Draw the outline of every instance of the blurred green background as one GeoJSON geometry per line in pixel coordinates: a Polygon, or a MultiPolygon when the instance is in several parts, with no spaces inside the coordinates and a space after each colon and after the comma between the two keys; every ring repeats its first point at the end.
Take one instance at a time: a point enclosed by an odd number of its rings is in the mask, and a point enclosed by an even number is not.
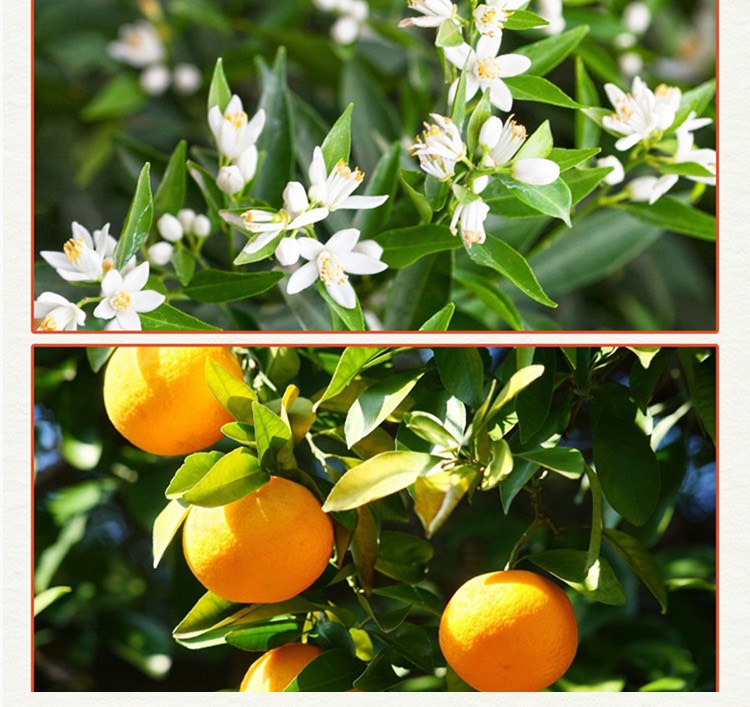
{"type": "MultiPolygon", "coordinates": [[[[203,73],[203,88],[187,97],[170,90],[159,98],[147,97],[137,86],[138,71],[112,60],[106,49],[120,27],[141,17],[135,0],[35,0],[35,250],[59,249],[68,236],[74,219],[93,230],[109,221],[118,235],[143,161],[150,160],[158,179],[170,153],[181,137],[202,149],[210,143],[206,119],[207,84],[216,58],[221,55],[231,85],[252,113],[259,99],[255,57],[271,60],[279,46],[286,45],[298,140],[307,143],[326,124],[331,125],[348,102],[354,100],[353,153],[360,167],[370,172],[387,144],[394,139],[411,140],[431,111],[444,103],[445,90],[430,31],[399,31],[397,21],[409,13],[403,0],[370,1],[370,23],[357,44],[345,48],[330,42],[329,31],[334,17],[316,9],[310,0],[288,0],[272,3],[249,0],[163,0],[171,31],[174,60],[195,63],[203,73]]],[[[600,213],[530,256],[530,262],[545,290],[561,304],[557,310],[544,310],[521,296],[516,304],[533,328],[595,329],[715,329],[715,245],[646,227],[619,210],[600,213]]],[[[686,89],[715,77],[714,0],[648,0],[654,17],[651,28],[633,50],[644,63],[643,77],[651,84],[666,81],[686,89]]],[[[592,29],[579,51],[603,98],[604,81],[623,78],[614,41],[622,31],[623,0],[604,0],[565,8],[568,28],[585,23],[592,29]]],[[[516,118],[532,129],[549,118],[557,146],[572,147],[575,126],[571,112],[543,104],[516,102],[516,118]]],[[[504,328],[498,317],[463,286],[455,284],[450,296],[458,305],[452,329],[504,328]]],[[[536,237],[537,219],[515,220],[492,216],[491,231],[527,255],[536,237]]],[[[299,325],[278,295],[250,312],[251,322],[262,328],[296,329],[299,325]]],[[[80,291],[61,281],[45,263],[36,267],[36,293],[48,290],[71,296],[80,291]]],[[[573,63],[567,60],[548,77],[570,95],[576,94],[573,63]]],[[[395,211],[391,227],[414,224],[413,207],[404,201],[395,211]]],[[[207,319],[223,327],[242,328],[242,318],[213,310],[207,319]]],[[[504,50],[541,37],[533,32],[505,32],[504,50]]],[[[221,263],[224,243],[218,236],[209,242],[205,254],[221,263]]],[[[704,128],[697,137],[700,147],[715,144],[714,128],[704,128]]],[[[387,324],[382,308],[394,306],[378,293],[370,304],[387,324]]],[[[197,189],[191,183],[187,205],[205,211],[197,189]]],[[[714,212],[715,189],[706,190],[700,207],[714,212]]],[[[602,155],[613,152],[613,138],[606,136],[602,155]]],[[[201,319],[202,307],[185,305],[201,319]]],[[[471,262],[459,263],[472,278],[471,262]]],[[[404,151],[404,166],[413,164],[404,151]]]]}

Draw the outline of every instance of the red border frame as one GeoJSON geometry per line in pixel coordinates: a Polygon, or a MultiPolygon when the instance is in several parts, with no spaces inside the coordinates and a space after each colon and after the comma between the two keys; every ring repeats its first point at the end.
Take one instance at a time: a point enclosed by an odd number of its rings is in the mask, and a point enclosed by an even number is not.
{"type": "MultiPolygon", "coordinates": [[[[720,666],[720,539],[720,443],[720,348],[718,344],[675,344],[666,346],[638,342],[639,346],[660,346],[677,349],[686,348],[703,349],[713,349],[716,357],[715,397],[716,403],[716,443],[715,448],[716,480],[715,545],[715,582],[716,586],[715,607],[715,693],[720,692],[719,682],[720,666]]],[[[108,348],[110,344],[53,343],[49,344],[35,343],[30,346],[31,367],[30,446],[31,477],[30,492],[30,509],[31,543],[30,566],[31,649],[30,672],[31,692],[35,692],[35,679],[34,584],[35,524],[34,517],[35,499],[34,466],[35,437],[34,431],[35,377],[35,349],[40,348],[108,348]]],[[[538,345],[530,344],[510,345],[511,348],[594,348],[610,346],[622,347],[622,344],[557,344],[543,343],[538,345]]],[[[282,341],[262,346],[284,346],[296,348],[349,348],[342,344],[309,345],[305,344],[287,344],[282,341]]],[[[435,347],[450,348],[481,348],[481,345],[449,344],[432,344],[429,348],[435,347]]],[[[160,345],[155,343],[140,344],[132,343],[123,346],[139,346],[154,347],[160,345]]],[[[201,343],[185,344],[185,346],[199,347],[210,345],[201,343]]],[[[353,344],[352,346],[363,347],[370,344],[353,344]]],[[[499,346],[507,346],[506,342],[497,342],[499,346]]],[[[184,346],[176,343],[168,346],[184,346]]],[[[424,348],[415,344],[414,348],[424,348]]]]}
{"type": "MultiPolygon", "coordinates": [[[[718,334],[720,329],[720,178],[720,30],[720,0],[715,0],[716,10],[715,44],[716,82],[716,131],[717,179],[715,191],[716,230],[715,253],[715,328],[711,330],[568,330],[561,331],[527,330],[518,332],[510,330],[485,331],[479,330],[451,330],[451,334],[514,336],[520,334],[567,334],[632,335],[645,334],[683,335],[718,334]]],[[[33,305],[35,298],[35,116],[35,1],[32,0],[30,24],[31,30],[31,165],[31,279],[30,284],[32,305],[29,320],[30,332],[35,335],[39,334],[34,328],[33,305]]],[[[362,332],[339,330],[260,330],[254,331],[232,330],[211,331],[195,330],[160,330],[137,332],[146,335],[191,335],[204,336],[208,335],[261,333],[269,335],[300,334],[327,336],[341,334],[359,336],[374,336],[385,338],[394,335],[410,334],[412,330],[387,330],[362,332]]],[[[127,332],[88,331],[59,332],[67,337],[86,335],[115,335],[127,332]]]]}

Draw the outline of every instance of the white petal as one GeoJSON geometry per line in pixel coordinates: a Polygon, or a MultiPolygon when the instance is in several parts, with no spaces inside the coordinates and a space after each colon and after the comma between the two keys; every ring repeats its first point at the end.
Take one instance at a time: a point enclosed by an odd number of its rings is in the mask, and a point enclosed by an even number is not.
{"type": "Polygon", "coordinates": [[[162,294],[153,290],[146,290],[138,292],[133,295],[133,310],[136,312],[149,312],[155,310],[165,302],[166,297],[162,294]]]}
{"type": "Polygon", "coordinates": [[[339,259],[344,268],[345,272],[358,275],[373,274],[386,270],[388,266],[380,260],[376,260],[364,254],[355,252],[343,254],[339,259]]]}
{"type": "Polygon", "coordinates": [[[325,249],[338,256],[351,252],[359,239],[360,235],[360,230],[353,228],[338,231],[329,239],[325,245],[325,249]]]}
{"type": "Polygon", "coordinates": [[[103,279],[101,285],[101,289],[103,294],[108,297],[114,295],[117,291],[122,289],[123,279],[121,275],[118,271],[113,269],[108,272],[103,279]]]}
{"type": "Polygon", "coordinates": [[[491,37],[486,35],[482,35],[477,44],[476,54],[479,59],[486,58],[495,58],[497,55],[500,47],[501,39],[498,37],[491,37]]]}
{"type": "Polygon", "coordinates": [[[260,135],[265,125],[266,119],[266,115],[264,110],[260,109],[254,116],[248,124],[245,129],[248,135],[248,139],[255,143],[260,135]]]}
{"type": "Polygon", "coordinates": [[[45,261],[57,270],[62,269],[71,269],[73,266],[71,262],[64,253],[51,251],[41,251],[40,254],[45,261]]]}
{"type": "Polygon", "coordinates": [[[350,282],[347,280],[338,285],[334,284],[326,285],[327,291],[336,302],[346,309],[353,309],[356,305],[356,296],[353,288],[350,282]]]}
{"type": "Polygon", "coordinates": [[[443,50],[446,59],[456,66],[458,68],[462,70],[467,64],[467,59],[469,59],[469,64],[471,64],[471,58],[474,54],[473,49],[468,44],[464,43],[462,45],[455,47],[445,47],[443,50]]]}
{"type": "Polygon", "coordinates": [[[329,214],[329,210],[324,207],[319,207],[305,212],[295,219],[290,222],[287,229],[291,230],[299,228],[324,220],[329,214]]]}
{"type": "Polygon", "coordinates": [[[312,161],[309,168],[308,173],[309,178],[312,185],[319,185],[325,183],[327,176],[325,161],[322,151],[320,147],[315,147],[312,161]]]}
{"type": "Polygon", "coordinates": [[[502,77],[512,77],[526,72],[531,66],[531,60],[526,56],[518,54],[509,54],[501,56],[498,61],[501,69],[502,77]]]}
{"type": "Polygon", "coordinates": [[[626,98],[626,94],[618,87],[615,84],[609,83],[605,85],[605,91],[612,105],[616,106],[618,102],[626,98]]]}
{"type": "Polygon", "coordinates": [[[317,266],[314,262],[308,262],[292,274],[289,279],[287,285],[287,294],[295,294],[305,289],[314,283],[319,278],[319,272],[317,266]]]}
{"type": "Polygon", "coordinates": [[[512,108],[513,100],[512,94],[505,83],[502,80],[498,79],[491,84],[490,91],[490,99],[492,104],[500,110],[507,112],[512,108]]]}
{"type": "Polygon", "coordinates": [[[615,146],[618,151],[626,151],[630,149],[643,139],[640,134],[634,134],[622,138],[615,143],[615,146]]]}
{"type": "Polygon", "coordinates": [[[83,239],[87,247],[93,249],[94,245],[93,240],[88,229],[76,222],[72,222],[72,233],[74,238],[79,238],[83,239]]]}
{"type": "Polygon", "coordinates": [[[672,189],[679,179],[678,175],[664,175],[657,181],[650,199],[649,202],[652,205],[658,201],[663,196],[672,189]]]}
{"type": "Polygon", "coordinates": [[[304,237],[306,238],[297,238],[301,256],[307,260],[314,260],[322,251],[325,247],[316,239],[304,237]]]}
{"type": "Polygon", "coordinates": [[[244,253],[252,254],[259,251],[278,236],[283,229],[275,229],[275,230],[262,233],[258,237],[247,243],[243,250],[244,253]]]}
{"type": "Polygon", "coordinates": [[[133,293],[142,290],[148,280],[149,274],[149,262],[144,262],[129,273],[123,278],[123,289],[129,293],[133,293]]]}
{"type": "Polygon", "coordinates": [[[389,195],[371,196],[366,196],[351,196],[345,199],[342,203],[338,205],[337,209],[372,209],[380,206],[387,201],[389,195]]]}
{"type": "Polygon", "coordinates": [[[107,299],[100,302],[95,309],[93,313],[94,316],[101,319],[109,319],[113,318],[117,314],[116,310],[112,307],[107,299]]]}
{"type": "Polygon", "coordinates": [[[116,317],[117,322],[121,329],[125,331],[141,331],[141,324],[139,315],[132,309],[124,312],[117,312],[116,317]]]}
{"type": "Polygon", "coordinates": [[[209,126],[215,139],[218,139],[219,132],[223,118],[222,112],[217,104],[209,110],[208,117],[209,126]]]}

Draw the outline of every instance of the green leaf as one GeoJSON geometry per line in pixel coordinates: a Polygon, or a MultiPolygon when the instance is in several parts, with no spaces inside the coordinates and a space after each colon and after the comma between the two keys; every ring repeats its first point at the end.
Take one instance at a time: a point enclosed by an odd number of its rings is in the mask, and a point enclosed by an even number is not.
{"type": "Polygon", "coordinates": [[[317,281],[317,289],[320,295],[325,301],[332,315],[333,329],[347,329],[350,331],[365,331],[366,329],[364,318],[358,298],[355,296],[355,307],[351,309],[345,308],[333,299],[321,281],[317,281]]]}
{"type": "Polygon", "coordinates": [[[449,300],[452,270],[452,258],[450,252],[442,252],[428,255],[397,273],[388,291],[385,307],[385,329],[414,331],[439,308],[444,306],[449,300]]]}
{"type": "Polygon", "coordinates": [[[328,173],[332,172],[338,161],[342,160],[348,164],[351,144],[351,121],[354,104],[350,103],[333,126],[327,135],[321,147],[328,173]]]}
{"type": "Polygon", "coordinates": [[[433,352],[440,377],[447,391],[469,406],[476,408],[481,404],[484,384],[484,366],[478,350],[474,348],[456,347],[434,347],[433,352]]]}
{"type": "Polygon", "coordinates": [[[196,261],[190,251],[182,249],[174,252],[171,259],[178,279],[183,286],[188,285],[195,271],[196,261]]]}
{"type": "Polygon", "coordinates": [[[188,160],[187,167],[189,173],[199,188],[210,210],[218,216],[220,211],[224,208],[226,200],[226,196],[218,187],[214,176],[203,167],[195,162],[188,160]]]}
{"type": "Polygon", "coordinates": [[[513,374],[495,399],[487,415],[487,420],[491,421],[496,414],[509,402],[516,398],[522,391],[543,375],[545,369],[543,365],[529,365],[520,369],[513,374]]]}
{"type": "Polygon", "coordinates": [[[635,405],[628,400],[626,389],[616,384],[606,384],[593,391],[594,462],[605,496],[614,509],[633,524],[640,526],[646,522],[655,508],[659,498],[660,476],[657,461],[648,439],[635,422],[635,405]]]}
{"type": "Polygon", "coordinates": [[[248,423],[233,422],[225,424],[220,428],[223,435],[246,446],[255,446],[255,431],[253,426],[248,423]]]}
{"type": "Polygon", "coordinates": [[[431,175],[426,175],[424,185],[425,194],[434,212],[442,211],[445,206],[449,195],[451,191],[450,186],[447,182],[442,181],[431,175]]]}
{"type": "Polygon", "coordinates": [[[115,350],[115,347],[90,346],[86,348],[86,353],[92,372],[97,373],[101,370],[115,350]]]}
{"type": "Polygon", "coordinates": [[[355,680],[353,684],[356,689],[366,692],[375,692],[386,691],[402,682],[405,678],[398,676],[392,667],[388,649],[386,648],[377,653],[360,677],[355,680]]]}
{"type": "Polygon", "coordinates": [[[551,160],[557,163],[562,173],[586,162],[592,157],[598,154],[602,149],[598,147],[586,149],[575,149],[553,148],[547,157],[551,160]]]}
{"type": "Polygon", "coordinates": [[[187,158],[187,144],[185,140],[181,140],[172,154],[168,163],[162,180],[156,192],[153,205],[155,219],[167,213],[176,215],[184,204],[187,182],[186,162],[187,158]]]}
{"type": "Polygon", "coordinates": [[[519,331],[525,328],[523,319],[509,297],[494,285],[489,279],[472,274],[472,279],[465,279],[459,276],[454,279],[475,296],[492,312],[514,330],[519,331]]]}
{"type": "Polygon", "coordinates": [[[491,452],[490,461],[486,468],[485,474],[480,485],[481,490],[488,490],[494,488],[500,484],[511,474],[514,464],[513,456],[506,439],[490,440],[490,448],[491,452]]]}
{"type": "Polygon", "coordinates": [[[219,331],[220,329],[183,312],[168,304],[164,303],[155,310],[147,313],[141,313],[140,316],[143,330],[160,331],[170,331],[174,330],[189,331],[219,331]]]}
{"type": "Polygon", "coordinates": [[[554,142],[550,127],[549,121],[545,120],[540,126],[525,142],[516,155],[513,161],[517,161],[522,159],[541,158],[546,158],[550,153],[553,148],[554,142]]]}
{"type": "Polygon", "coordinates": [[[375,570],[397,581],[409,584],[416,584],[424,580],[427,572],[427,565],[433,557],[434,552],[430,543],[409,533],[385,530],[381,533],[375,570]]]}
{"type": "Polygon", "coordinates": [[[421,224],[429,225],[432,220],[433,211],[430,202],[420,189],[423,188],[424,183],[421,173],[410,170],[401,169],[400,174],[401,184],[415,206],[421,224]]]}
{"type": "Polygon", "coordinates": [[[557,307],[556,303],[545,294],[529,264],[523,256],[510,246],[501,240],[489,237],[484,244],[474,246],[467,251],[471,259],[478,264],[492,268],[504,276],[523,292],[536,301],[548,307],[557,307]]]}
{"type": "Polygon", "coordinates": [[[640,360],[635,361],[631,369],[629,378],[631,395],[641,410],[645,412],[654,390],[666,367],[673,354],[672,349],[661,348],[657,354],[650,360],[648,368],[644,367],[640,360]]]}
{"type": "Polygon", "coordinates": [[[537,348],[534,354],[534,362],[544,366],[544,373],[518,394],[516,404],[521,442],[526,443],[539,430],[548,415],[551,405],[554,388],[556,367],[556,353],[554,349],[544,347],[537,348]]]}
{"type": "Polygon", "coordinates": [[[464,67],[459,76],[451,110],[450,118],[457,127],[460,133],[463,131],[463,125],[466,114],[466,93],[467,71],[464,67]]]}
{"type": "Polygon", "coordinates": [[[405,413],[403,421],[406,426],[421,438],[436,445],[439,445],[445,448],[459,448],[459,442],[443,425],[439,419],[430,413],[419,411],[405,413]]]}
{"type": "Polygon", "coordinates": [[[550,23],[546,19],[528,10],[513,10],[503,24],[505,29],[516,31],[529,29],[546,26],[550,23]]]}
{"type": "Polygon", "coordinates": [[[435,46],[442,48],[460,46],[463,42],[463,38],[461,25],[457,25],[452,19],[446,19],[440,26],[435,39],[435,46]]]}
{"type": "Polygon", "coordinates": [[[255,393],[243,380],[230,373],[211,358],[206,358],[205,377],[208,387],[219,402],[239,422],[253,422],[253,404],[258,399],[255,393]]]}
{"type": "Polygon", "coordinates": [[[342,649],[325,650],[325,652],[306,665],[284,690],[284,692],[345,692],[351,690],[353,683],[363,672],[366,665],[347,651],[342,649]]]}
{"type": "Polygon", "coordinates": [[[681,107],[689,109],[689,111],[695,111],[698,116],[702,115],[708,107],[716,94],[716,79],[712,79],[690,90],[683,93],[681,99],[681,107]]]}
{"type": "Polygon", "coordinates": [[[542,76],[548,73],[574,51],[589,31],[589,26],[581,25],[556,36],[550,37],[534,43],[520,47],[516,52],[528,57],[532,62],[531,68],[527,71],[527,75],[535,75],[542,76]]]}
{"type": "Polygon", "coordinates": [[[155,519],[153,527],[152,540],[153,568],[156,568],[164,553],[185,519],[190,509],[190,506],[177,500],[171,500],[155,519]]]}
{"type": "Polygon", "coordinates": [[[507,187],[518,200],[544,214],[560,219],[571,228],[570,212],[572,205],[572,196],[570,190],[565,182],[559,178],[553,183],[541,186],[525,184],[505,175],[500,175],[499,178],[503,185],[507,187]]]}
{"type": "Polygon", "coordinates": [[[196,274],[184,291],[193,300],[203,303],[221,303],[242,300],[263,293],[270,289],[284,277],[284,273],[279,271],[273,271],[250,273],[240,273],[206,269],[196,274]]]}
{"type": "Polygon", "coordinates": [[[712,242],[716,240],[717,226],[715,217],[700,210],[670,197],[662,197],[654,206],[644,203],[621,203],[614,206],[617,208],[626,211],[645,223],[654,225],[667,230],[712,242]]]}
{"type": "Polygon", "coordinates": [[[516,457],[514,463],[512,471],[503,480],[500,485],[500,494],[504,513],[507,515],[513,501],[518,494],[539,469],[539,465],[529,461],[516,457]]]}
{"type": "Polygon", "coordinates": [[[582,454],[577,449],[562,447],[554,448],[540,448],[517,453],[516,456],[532,462],[544,468],[549,469],[569,478],[577,478],[582,475],[584,468],[584,460],[582,454]]]}
{"type": "Polygon", "coordinates": [[[257,447],[257,453],[261,468],[267,470],[286,466],[290,458],[293,445],[292,438],[292,432],[288,424],[280,417],[263,405],[257,402],[252,402],[253,422],[255,429],[255,439],[257,447]]]}
{"type": "Polygon", "coordinates": [[[56,586],[45,590],[35,596],[33,604],[33,614],[35,618],[38,615],[61,597],[71,592],[72,588],[68,586],[56,586]]]}
{"type": "Polygon", "coordinates": [[[410,265],[428,254],[449,250],[461,247],[462,243],[460,239],[452,235],[448,227],[436,225],[424,225],[420,226],[403,228],[386,231],[376,236],[375,240],[385,249],[381,258],[391,268],[400,269],[410,265]]]}
{"type": "Polygon", "coordinates": [[[572,99],[554,84],[540,76],[528,75],[522,75],[503,79],[510,89],[514,99],[543,103],[576,110],[582,106],[572,99]]]}
{"type": "Polygon", "coordinates": [[[657,563],[651,553],[634,537],[621,531],[609,528],[604,528],[603,533],[604,537],[618,554],[635,572],[658,601],[662,609],[662,614],[667,612],[667,592],[661,572],[657,563]]]}
{"type": "Polygon", "coordinates": [[[453,303],[449,303],[428,319],[423,325],[419,327],[419,331],[447,331],[449,326],[456,307],[453,303]]]}
{"type": "MultiPolygon", "coordinates": [[[[600,105],[600,100],[594,83],[586,70],[585,65],[580,57],[576,57],[575,62],[576,90],[576,100],[584,106],[595,107],[600,105]]],[[[575,144],[578,149],[593,148],[598,146],[601,131],[599,126],[594,122],[590,120],[581,112],[577,112],[575,116],[575,144]]]]}
{"type": "Polygon", "coordinates": [[[166,497],[173,500],[180,498],[206,475],[224,455],[221,451],[211,451],[209,452],[201,452],[188,455],[173,477],[165,493],[166,497]]]}
{"type": "Polygon", "coordinates": [[[217,58],[208,93],[207,110],[209,110],[214,106],[218,106],[223,114],[231,98],[232,93],[225,76],[223,65],[222,58],[217,58]]]}
{"type": "Polygon", "coordinates": [[[137,78],[131,74],[120,74],[106,84],[82,110],[81,115],[83,119],[90,122],[108,119],[121,118],[132,114],[139,110],[148,100],[140,86],[137,78]]]}
{"type": "Polygon", "coordinates": [[[350,347],[345,349],[340,357],[328,386],[314,406],[315,411],[325,402],[341,393],[354,379],[361,371],[367,362],[371,360],[381,349],[364,347],[350,347]]]}
{"type": "Polygon", "coordinates": [[[268,482],[270,478],[268,474],[260,470],[259,462],[253,453],[242,446],[234,450],[217,461],[204,477],[182,496],[182,501],[204,507],[217,507],[231,503],[260,488],[268,482]]]}
{"type": "Polygon", "coordinates": [[[603,167],[601,168],[576,168],[563,173],[561,177],[571,191],[572,204],[575,206],[598,187],[613,168],[609,167],[603,167]]]}
{"type": "Polygon", "coordinates": [[[555,549],[529,555],[526,559],[560,579],[585,596],[601,603],[612,605],[620,605],[625,603],[626,596],[618,579],[608,562],[603,557],[599,557],[589,571],[585,571],[587,552],[570,549],[555,549]]]}
{"type": "Polygon", "coordinates": [[[114,268],[120,270],[136,254],[149,235],[153,217],[153,207],[150,183],[150,164],[146,163],[143,167],[139,177],[135,193],[124,222],[123,228],[114,253],[114,268]]]}
{"type": "Polygon", "coordinates": [[[707,358],[697,366],[691,389],[695,409],[702,423],[715,445],[716,441],[716,361],[713,355],[707,358]]]}
{"type": "Polygon", "coordinates": [[[407,397],[424,373],[415,373],[409,371],[390,376],[365,390],[353,404],[348,412],[344,427],[347,446],[350,448],[369,434],[390,416],[407,397]]]}
{"type": "Polygon", "coordinates": [[[697,163],[693,162],[685,162],[681,163],[660,163],[657,168],[661,174],[674,174],[689,177],[715,177],[714,173],[697,163]]]}
{"type": "Polygon", "coordinates": [[[473,112],[470,118],[467,130],[467,137],[468,155],[471,157],[477,149],[480,132],[483,125],[492,116],[492,105],[490,101],[490,91],[482,93],[482,97],[473,112]]]}
{"type": "Polygon", "coordinates": [[[282,619],[269,622],[259,622],[254,627],[252,624],[245,628],[240,629],[227,634],[226,640],[228,644],[245,651],[257,652],[269,650],[297,639],[301,632],[300,623],[293,620],[282,619]]]}
{"type": "Polygon", "coordinates": [[[394,205],[394,199],[398,186],[399,165],[401,152],[401,144],[395,141],[383,155],[379,161],[364,191],[364,195],[388,195],[388,200],[382,205],[376,208],[357,211],[354,223],[354,227],[360,230],[362,239],[368,238],[382,229],[389,221],[394,205]]]}
{"type": "Polygon", "coordinates": [[[288,182],[294,178],[295,151],[292,106],[286,78],[286,51],[284,47],[280,47],[276,55],[273,68],[269,69],[259,57],[257,64],[261,80],[262,90],[259,108],[266,112],[266,122],[265,127],[258,141],[258,149],[267,155],[260,166],[253,185],[253,196],[275,206],[282,204],[282,193],[288,182]]]}
{"type": "Polygon", "coordinates": [[[441,459],[429,454],[405,451],[384,452],[369,459],[345,473],[331,491],[323,507],[324,512],[347,510],[358,507],[402,490],[414,483],[419,476],[427,472],[440,463],[441,459]]]}

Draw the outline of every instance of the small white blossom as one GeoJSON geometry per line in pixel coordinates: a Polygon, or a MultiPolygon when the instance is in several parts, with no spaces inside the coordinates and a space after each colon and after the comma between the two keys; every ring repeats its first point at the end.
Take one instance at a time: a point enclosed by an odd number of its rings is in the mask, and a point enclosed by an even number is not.
{"type": "Polygon", "coordinates": [[[119,39],[108,45],[108,52],[114,58],[138,68],[142,68],[162,61],[165,57],[164,47],[157,30],[146,20],[122,26],[119,31],[119,39]]]}
{"type": "Polygon", "coordinates": [[[195,65],[187,63],[180,63],[175,66],[173,74],[173,79],[175,90],[179,93],[185,95],[191,95],[197,92],[202,83],[202,77],[200,71],[195,65]]]}
{"type": "Polygon", "coordinates": [[[236,194],[244,188],[246,181],[240,169],[237,165],[229,165],[221,167],[216,178],[216,183],[219,189],[223,192],[230,195],[236,194]]]}
{"type": "Polygon", "coordinates": [[[525,184],[540,186],[547,185],[557,180],[560,174],[560,169],[558,164],[550,160],[539,158],[532,158],[519,160],[513,164],[511,173],[513,178],[525,184]]]}
{"type": "Polygon", "coordinates": [[[155,265],[164,266],[170,262],[174,251],[174,246],[170,243],[166,241],[161,241],[149,247],[147,252],[149,262],[155,265]]]}
{"type": "Polygon", "coordinates": [[[515,10],[519,9],[526,5],[528,0],[487,0],[486,4],[482,4],[477,6],[473,13],[475,25],[480,34],[492,37],[501,37],[504,25],[515,10]]]}
{"type": "Polygon", "coordinates": [[[275,257],[282,266],[291,266],[298,262],[300,255],[300,249],[298,241],[294,238],[286,237],[281,239],[275,251],[275,257]]]}
{"type": "Polygon", "coordinates": [[[179,241],[184,236],[184,228],[179,218],[171,214],[164,214],[157,220],[157,229],[159,233],[164,239],[173,243],[179,241]]]}
{"type": "MultiPolygon", "coordinates": [[[[466,100],[470,101],[479,90],[490,91],[490,101],[497,109],[508,112],[512,107],[513,99],[510,90],[502,79],[523,74],[531,65],[531,61],[528,57],[518,54],[497,55],[501,44],[499,38],[481,36],[475,50],[465,43],[457,47],[446,47],[444,52],[447,59],[461,70],[466,66],[466,100]]],[[[458,84],[458,79],[455,80],[449,93],[449,99],[452,103],[458,84]]]]}
{"type": "Polygon", "coordinates": [[[481,127],[485,134],[485,139],[489,141],[481,144],[489,149],[483,164],[489,167],[499,167],[511,161],[524,143],[527,137],[526,127],[515,122],[511,114],[503,126],[501,119],[493,116],[481,127]]]}
{"type": "Polygon", "coordinates": [[[707,148],[701,149],[694,149],[695,138],[692,132],[713,123],[709,118],[697,119],[694,111],[676,132],[678,146],[673,161],[678,164],[693,163],[700,165],[708,171],[712,173],[712,177],[700,177],[688,176],[690,180],[716,186],[716,165],[717,159],[716,150],[707,148]]]}
{"type": "Polygon", "coordinates": [[[185,208],[178,211],[177,218],[182,226],[184,233],[192,233],[196,216],[196,213],[193,209],[185,208]]]}
{"type": "Polygon", "coordinates": [[[240,155],[236,160],[236,164],[242,176],[246,183],[252,180],[256,172],[258,161],[258,153],[257,148],[253,145],[240,155]]]}
{"type": "Polygon", "coordinates": [[[211,221],[206,215],[200,214],[195,217],[192,226],[192,231],[193,235],[199,238],[204,238],[209,236],[211,231],[211,221]]]}
{"type": "Polygon", "coordinates": [[[619,57],[618,62],[623,75],[630,78],[635,76],[642,72],[644,67],[644,63],[640,54],[634,51],[629,51],[624,53],[619,57]]]}
{"type": "Polygon", "coordinates": [[[631,2],[625,9],[623,13],[623,22],[626,28],[631,32],[638,35],[645,33],[648,29],[651,23],[652,16],[648,6],[643,2],[638,1],[636,2],[631,2]]]}
{"type": "Polygon", "coordinates": [[[38,321],[36,330],[41,332],[62,331],[74,331],[85,322],[86,316],[85,312],[75,304],[55,293],[49,292],[43,292],[34,303],[34,319],[38,321]]]}
{"type": "Polygon", "coordinates": [[[300,255],[308,262],[291,275],[287,284],[287,294],[295,294],[305,289],[320,279],[333,299],[344,308],[351,309],[356,306],[356,296],[347,274],[372,274],[381,272],[387,268],[387,264],[355,250],[361,232],[354,228],[338,231],[324,244],[312,238],[299,238],[300,255]]]}
{"type": "Polygon", "coordinates": [[[553,36],[560,34],[565,29],[566,23],[563,14],[563,4],[562,0],[540,0],[538,14],[550,23],[541,30],[548,35],[553,36]]]}
{"type": "Polygon", "coordinates": [[[461,237],[464,243],[467,248],[471,248],[475,244],[481,244],[485,242],[486,238],[486,233],[484,227],[484,223],[489,213],[490,208],[480,197],[466,204],[460,203],[455,208],[450,226],[451,231],[455,236],[460,222],[461,237]]]}
{"type": "Polygon", "coordinates": [[[170,70],[164,64],[154,64],[144,69],[141,74],[139,80],[141,87],[146,94],[153,96],[159,96],[165,93],[169,87],[171,80],[170,70]]]}
{"type": "Polygon", "coordinates": [[[616,48],[621,49],[629,49],[635,46],[638,40],[636,36],[629,32],[623,32],[614,39],[613,44],[616,48]]]}
{"type": "Polygon", "coordinates": [[[413,156],[418,157],[422,169],[428,174],[440,179],[444,179],[454,174],[456,163],[466,157],[466,147],[456,124],[449,118],[434,113],[430,115],[435,123],[424,123],[425,129],[421,136],[415,138],[416,142],[410,147],[413,156]]]}
{"type": "Polygon", "coordinates": [[[661,177],[651,176],[646,176],[635,179],[626,186],[626,192],[631,201],[638,202],[647,202],[652,205],[658,201],[663,196],[672,189],[678,180],[678,175],[665,175],[661,177]]]}
{"type": "Polygon", "coordinates": [[[422,27],[438,27],[443,24],[446,20],[452,20],[454,23],[459,24],[455,18],[457,10],[456,6],[448,0],[407,0],[408,7],[422,14],[422,17],[413,17],[400,20],[399,27],[415,26],[422,27]]]}
{"type": "Polygon", "coordinates": [[[254,146],[264,127],[266,118],[265,113],[261,108],[252,119],[248,121],[248,116],[243,107],[242,101],[237,95],[233,95],[223,113],[217,104],[210,109],[208,115],[208,121],[220,153],[231,159],[237,159],[250,148],[254,146]]]}
{"type": "Polygon", "coordinates": [[[103,298],[94,311],[94,316],[99,318],[114,321],[106,328],[130,331],[141,330],[141,324],[139,314],[152,311],[159,307],[165,300],[165,296],[153,290],[143,290],[149,275],[149,263],[145,262],[123,277],[117,270],[112,270],[107,274],[102,282],[102,292],[103,298]]]}
{"type": "Polygon", "coordinates": [[[625,174],[622,162],[616,157],[616,156],[612,155],[597,160],[597,166],[601,168],[611,167],[612,171],[605,177],[604,181],[607,185],[613,186],[621,183],[624,179],[625,174]]]}
{"type": "Polygon", "coordinates": [[[620,151],[627,151],[640,142],[655,136],[666,130],[673,124],[680,104],[681,94],[680,89],[662,84],[653,92],[637,75],[633,81],[631,92],[627,94],[613,84],[605,84],[605,90],[616,112],[609,116],[605,116],[602,121],[605,128],[624,136],[616,142],[616,148],[620,151]]]}
{"type": "Polygon", "coordinates": [[[344,45],[348,45],[354,43],[359,36],[361,30],[361,26],[359,22],[353,18],[348,16],[343,16],[336,20],[331,29],[331,37],[337,44],[344,45]]]}

